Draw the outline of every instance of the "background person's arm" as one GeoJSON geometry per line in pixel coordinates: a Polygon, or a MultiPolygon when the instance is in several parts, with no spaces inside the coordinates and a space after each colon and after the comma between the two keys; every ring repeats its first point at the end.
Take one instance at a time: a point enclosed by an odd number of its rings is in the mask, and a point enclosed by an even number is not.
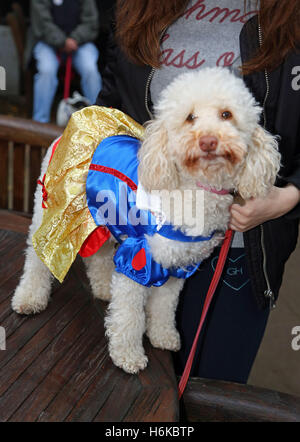
{"type": "Polygon", "coordinates": [[[99,16],[97,7],[94,0],[82,0],[81,8],[80,24],[72,31],[68,37],[75,40],[78,45],[93,41],[97,38],[99,31],[99,16]]]}
{"type": "Polygon", "coordinates": [[[47,44],[57,48],[62,48],[64,45],[67,37],[65,33],[53,22],[53,18],[51,12],[51,0],[31,0],[31,25],[33,34],[36,39],[44,42],[47,44]]]}

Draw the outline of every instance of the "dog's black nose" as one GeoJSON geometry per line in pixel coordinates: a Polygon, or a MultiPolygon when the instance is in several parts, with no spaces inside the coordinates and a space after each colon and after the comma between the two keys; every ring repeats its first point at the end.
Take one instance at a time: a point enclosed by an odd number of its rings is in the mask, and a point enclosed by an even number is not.
{"type": "Polygon", "coordinates": [[[210,152],[215,151],[218,145],[218,139],[214,136],[202,136],[199,140],[199,145],[201,150],[205,152],[210,152]]]}

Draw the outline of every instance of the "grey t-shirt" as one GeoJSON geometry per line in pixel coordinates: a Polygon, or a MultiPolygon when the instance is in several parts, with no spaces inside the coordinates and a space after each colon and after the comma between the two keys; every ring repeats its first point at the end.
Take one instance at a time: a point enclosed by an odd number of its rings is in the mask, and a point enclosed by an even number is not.
{"type": "MultiPolygon", "coordinates": [[[[162,52],[161,56],[162,64],[161,68],[156,70],[153,76],[150,88],[152,102],[156,105],[161,91],[178,75],[191,70],[217,66],[224,67],[229,67],[238,75],[238,68],[241,64],[239,38],[242,27],[252,16],[257,14],[256,0],[246,0],[246,10],[244,0],[191,0],[184,14],[168,28],[163,38],[161,46],[162,52]]],[[[232,247],[243,247],[243,234],[235,232],[232,247]]]]}

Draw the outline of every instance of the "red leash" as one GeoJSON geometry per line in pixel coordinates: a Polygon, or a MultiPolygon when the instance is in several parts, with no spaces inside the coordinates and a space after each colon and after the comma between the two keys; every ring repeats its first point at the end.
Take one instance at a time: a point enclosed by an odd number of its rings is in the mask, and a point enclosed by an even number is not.
{"type": "Polygon", "coordinates": [[[200,333],[204,322],[212,299],[221,277],[224,267],[229,250],[233,234],[232,230],[228,229],[225,234],[225,236],[218,260],[216,268],[210,285],[207,293],[202,312],[199,325],[191,348],[189,356],[187,361],[181,378],[178,387],[178,394],[180,399],[186,387],[189,377],[192,366],[200,333]]]}
{"type": "Polygon", "coordinates": [[[68,55],[66,62],[65,78],[64,83],[64,99],[65,99],[69,98],[70,94],[70,90],[72,73],[72,56],[70,55],[68,55]]]}

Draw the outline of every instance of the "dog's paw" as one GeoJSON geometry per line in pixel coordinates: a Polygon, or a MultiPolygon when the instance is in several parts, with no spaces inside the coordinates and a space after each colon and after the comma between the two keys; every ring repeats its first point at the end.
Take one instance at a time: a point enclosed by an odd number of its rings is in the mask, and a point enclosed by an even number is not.
{"type": "Polygon", "coordinates": [[[25,315],[35,314],[45,310],[48,304],[49,297],[47,295],[39,294],[38,296],[30,290],[22,288],[20,285],[16,290],[14,295],[12,299],[12,309],[16,312],[20,314],[27,314],[25,315]]]}
{"type": "Polygon", "coordinates": [[[147,335],[153,347],[162,349],[164,350],[177,351],[181,348],[181,343],[180,336],[177,330],[173,327],[171,328],[153,327],[149,330],[147,330],[147,335]]]}
{"type": "Polygon", "coordinates": [[[128,350],[122,353],[110,350],[110,356],[114,364],[126,372],[130,374],[137,374],[141,370],[145,369],[147,365],[148,361],[147,357],[144,353],[144,351],[131,350],[130,352],[128,348],[128,350]]]}

